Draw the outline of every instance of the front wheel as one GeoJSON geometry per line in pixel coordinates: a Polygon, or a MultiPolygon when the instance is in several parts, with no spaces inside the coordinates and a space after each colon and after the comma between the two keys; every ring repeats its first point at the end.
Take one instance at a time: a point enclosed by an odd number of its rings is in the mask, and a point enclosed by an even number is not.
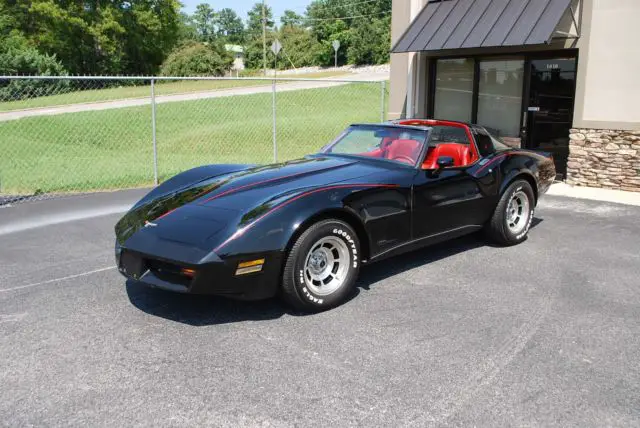
{"type": "Polygon", "coordinates": [[[321,221],[312,225],[299,236],[289,252],[285,265],[282,281],[282,293],[287,301],[297,308],[309,312],[319,312],[339,305],[345,301],[354,288],[360,265],[360,244],[356,233],[351,226],[342,221],[330,219],[321,221]]]}
{"type": "Polygon", "coordinates": [[[506,190],[503,194],[495,210],[491,219],[485,227],[488,236],[493,240],[502,245],[514,245],[526,240],[534,214],[535,202],[534,193],[530,184],[524,180],[515,180],[506,190]]]}

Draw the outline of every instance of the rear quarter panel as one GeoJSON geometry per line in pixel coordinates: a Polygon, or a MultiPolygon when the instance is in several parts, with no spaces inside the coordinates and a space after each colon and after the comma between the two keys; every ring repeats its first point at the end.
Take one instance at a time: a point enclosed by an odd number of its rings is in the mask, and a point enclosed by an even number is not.
{"type": "Polygon", "coordinates": [[[500,171],[502,178],[499,193],[502,194],[510,183],[517,178],[521,176],[533,181],[536,198],[545,193],[555,178],[555,168],[552,159],[531,151],[519,150],[507,152],[504,160],[500,163],[500,171]]]}

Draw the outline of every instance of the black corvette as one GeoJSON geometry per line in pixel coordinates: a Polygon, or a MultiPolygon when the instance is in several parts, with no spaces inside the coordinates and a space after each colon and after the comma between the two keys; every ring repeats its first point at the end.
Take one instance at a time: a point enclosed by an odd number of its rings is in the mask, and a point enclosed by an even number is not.
{"type": "Polygon", "coordinates": [[[213,294],[245,299],[263,299],[279,294],[298,308],[309,311],[319,311],[339,305],[353,289],[361,264],[375,262],[396,254],[484,229],[490,238],[503,245],[514,245],[526,239],[538,198],[546,192],[555,177],[554,161],[546,154],[507,147],[481,127],[457,122],[426,120],[407,120],[373,125],[352,125],[317,154],[289,162],[264,166],[238,165],[208,165],[181,173],[158,186],[135,205],[116,225],[116,259],[120,272],[129,278],[157,287],[178,292],[213,294]]]}

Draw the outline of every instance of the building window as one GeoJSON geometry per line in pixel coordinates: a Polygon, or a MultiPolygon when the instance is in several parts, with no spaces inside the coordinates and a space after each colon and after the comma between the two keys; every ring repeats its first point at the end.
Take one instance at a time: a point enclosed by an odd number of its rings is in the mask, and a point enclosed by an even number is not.
{"type": "Polygon", "coordinates": [[[466,122],[470,122],[472,118],[474,67],[474,59],[465,58],[463,59],[446,59],[437,61],[436,71],[434,117],[442,119],[455,120],[466,122]]]}
{"type": "Polygon", "coordinates": [[[502,137],[518,137],[520,132],[520,123],[524,70],[524,60],[482,60],[479,64],[479,77],[477,123],[493,131],[495,135],[502,137]]]}

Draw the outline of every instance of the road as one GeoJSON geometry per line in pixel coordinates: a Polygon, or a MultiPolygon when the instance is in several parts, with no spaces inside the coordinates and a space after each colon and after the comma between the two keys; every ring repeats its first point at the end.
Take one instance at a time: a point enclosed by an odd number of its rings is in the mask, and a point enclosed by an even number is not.
{"type": "MultiPolygon", "coordinates": [[[[0,112],[0,122],[15,120],[28,117],[58,115],[60,114],[114,109],[132,107],[144,105],[148,105],[152,102],[149,97],[145,97],[89,103],[82,103],[66,105],[0,112]]],[[[277,92],[284,92],[307,89],[328,88],[347,84],[351,81],[361,81],[380,82],[389,79],[388,73],[380,72],[369,72],[331,78],[315,81],[295,81],[278,83],[277,92]],[[333,82],[330,80],[338,80],[333,82]]],[[[266,82],[263,86],[242,87],[168,95],[160,95],[156,97],[156,103],[160,103],[187,101],[265,93],[271,93],[272,87],[270,82],[266,82]]],[[[303,74],[291,78],[304,78],[303,74]]]]}
{"type": "Polygon", "coordinates": [[[639,207],[547,196],[540,205],[529,240],[517,247],[497,248],[475,235],[363,268],[357,295],[342,307],[322,314],[303,316],[274,301],[246,303],[214,298],[177,295],[128,283],[113,269],[113,226],[119,214],[138,194],[128,192],[27,203],[0,210],[0,426],[306,426],[640,426],[640,248],[639,207]]]}

